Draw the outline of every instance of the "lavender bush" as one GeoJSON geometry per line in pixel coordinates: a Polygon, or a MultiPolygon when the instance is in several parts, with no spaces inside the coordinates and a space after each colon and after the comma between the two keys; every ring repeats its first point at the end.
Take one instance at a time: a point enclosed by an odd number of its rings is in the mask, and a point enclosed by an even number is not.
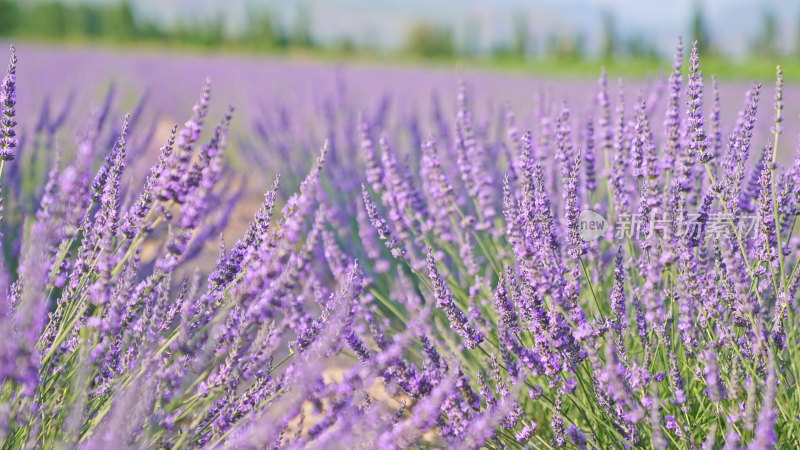
{"type": "MultiPolygon", "coordinates": [[[[753,139],[763,86],[753,83],[734,125],[722,124],[718,82],[705,83],[694,43],[685,80],[680,44],[670,76],[633,97],[611,94],[603,73],[589,110],[545,100],[536,107],[535,126],[524,132],[509,105],[502,106],[497,122],[476,119],[466,86],[460,86],[453,124],[435,101],[430,124],[415,116],[396,128],[386,121],[388,101],[373,114],[357,114],[354,108],[324,108],[323,126],[329,141],[313,153],[317,163],[295,183],[297,192],[284,199],[278,177],[241,238],[227,249],[223,240],[213,269],[196,270],[192,260],[226,228],[214,213],[236,201],[226,164],[233,109],[208,130],[210,85],[207,81],[189,120],[173,130],[147,175],[129,174],[128,162],[145,156],[150,135],[135,139],[140,111],[125,117],[111,140],[102,137],[109,107],[92,116],[74,149],[61,152],[51,140],[59,121],[35,128],[26,147],[17,138],[14,48],[0,92],[0,183],[12,187],[1,229],[6,257],[0,259],[0,329],[7,338],[0,346],[0,434],[4,447],[292,448],[520,447],[623,448],[767,448],[800,446],[796,313],[800,278],[795,220],[800,210],[800,152],[782,169],[784,84],[778,68],[771,136],[759,144],[753,139]],[[662,99],[667,109],[662,131],[652,120],[662,99]],[[38,172],[48,172],[40,189],[25,187],[38,172]],[[43,165],[39,149],[59,150],[43,165]]],[[[294,178],[309,152],[306,138],[278,134],[291,120],[285,117],[273,124],[255,123],[256,134],[284,152],[286,178],[294,178]]],[[[245,160],[266,163],[245,138],[238,139],[245,160]]]]}

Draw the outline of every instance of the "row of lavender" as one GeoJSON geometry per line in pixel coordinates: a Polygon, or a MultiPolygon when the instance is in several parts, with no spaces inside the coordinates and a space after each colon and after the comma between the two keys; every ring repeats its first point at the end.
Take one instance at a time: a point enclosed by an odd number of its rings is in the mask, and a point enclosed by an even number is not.
{"type": "MultiPolygon", "coordinates": [[[[415,445],[608,448],[621,446],[763,448],[800,442],[796,311],[799,241],[792,237],[800,204],[800,156],[781,169],[783,88],[779,71],[772,137],[759,148],[752,140],[762,86],[754,84],[734,125],[723,128],[716,81],[711,102],[703,102],[704,82],[694,46],[684,89],[679,48],[671,77],[626,102],[622,92],[613,103],[603,75],[589,111],[542,101],[532,131],[522,132],[509,106],[497,121],[474,119],[465,87],[460,90],[454,123],[436,105],[430,124],[418,115],[392,125],[388,104],[357,119],[354,109],[327,107],[320,127],[329,138],[314,167],[284,202],[276,180],[243,237],[227,251],[223,243],[213,271],[192,273],[192,259],[225,228],[225,214],[239,196],[224,165],[232,114],[227,112],[205,142],[201,139],[208,112],[209,84],[184,127],[175,127],[139,190],[128,187],[141,177],[125,172],[127,163],[145,156],[150,134],[134,139],[138,114],[126,119],[107,146],[108,107],[93,116],[74,150],[60,151],[52,139],[60,123],[22,136],[30,155],[19,151],[15,113],[15,56],[2,86],[2,173],[7,216],[0,224],[6,255],[0,273],[0,328],[10,338],[0,346],[0,431],[7,447],[35,446],[264,447],[402,448],[415,445]],[[613,224],[636,215],[642,222],[642,234],[588,239],[584,233],[586,207],[613,224]],[[650,125],[660,102],[666,103],[664,135],[650,125]],[[752,234],[737,226],[746,215],[759,218],[752,234]],[[40,164],[47,150],[74,157],[40,164]],[[37,166],[47,167],[47,183],[36,189],[37,166]],[[348,361],[341,377],[329,377],[330,367],[348,361]],[[362,148],[356,165],[351,150],[362,148]]],[[[310,151],[300,134],[287,133],[290,110],[273,123],[257,123],[254,132],[274,150],[282,148],[286,179],[296,175],[310,151]]],[[[237,137],[245,159],[265,165],[282,159],[263,159],[246,135],[237,137]]]]}

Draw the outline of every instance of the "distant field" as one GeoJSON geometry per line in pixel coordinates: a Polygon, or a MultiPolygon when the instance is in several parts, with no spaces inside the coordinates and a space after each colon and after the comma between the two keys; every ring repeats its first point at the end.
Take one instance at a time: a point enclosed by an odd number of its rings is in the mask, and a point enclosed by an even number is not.
{"type": "MultiPolygon", "coordinates": [[[[470,61],[437,60],[424,62],[412,58],[354,59],[344,62],[333,55],[296,54],[285,56],[268,56],[249,53],[208,53],[78,46],[61,47],[24,43],[19,45],[20,117],[38,117],[41,103],[47,98],[54,110],[74,92],[74,104],[69,119],[79,124],[93,105],[98,107],[112,81],[115,86],[114,110],[119,113],[131,110],[144,92],[149,94],[145,107],[167,122],[183,116],[206,76],[213,80],[215,97],[220,103],[235,105],[238,114],[247,119],[242,127],[253,127],[259,121],[277,118],[279,105],[291,105],[293,123],[320,120],[326,99],[339,94],[353,109],[368,111],[387,101],[391,103],[389,122],[396,125],[411,113],[430,114],[432,93],[437,93],[446,112],[453,113],[458,82],[462,80],[475,92],[473,103],[484,119],[495,119],[501,105],[508,104],[514,109],[523,127],[532,127],[537,99],[544,95],[580,108],[588,107],[602,68],[607,67],[614,102],[617,90],[615,79],[625,78],[626,103],[632,106],[639,91],[665,76],[670,66],[669,57],[656,61],[616,61],[610,64],[587,61],[534,61],[492,60],[470,61]]],[[[710,96],[711,75],[718,74],[721,81],[722,123],[732,125],[744,99],[744,93],[752,81],[762,82],[770,98],[774,77],[774,63],[735,64],[712,59],[701,63],[707,84],[706,97],[710,96]]],[[[800,107],[800,88],[791,84],[791,80],[800,80],[800,61],[790,59],[783,64],[784,74],[789,82],[785,114],[789,137],[800,130],[796,123],[800,107]]],[[[654,108],[657,128],[663,120],[663,99],[654,108]]],[[[769,132],[769,121],[760,119],[756,134],[769,132]]],[[[325,137],[308,134],[303,141],[320,143],[325,137]]],[[[422,128],[422,134],[433,132],[422,128]]]]}
{"type": "MultiPolygon", "coordinates": [[[[669,54],[654,58],[617,57],[606,59],[600,58],[540,57],[532,56],[522,59],[517,57],[484,55],[473,56],[424,57],[403,52],[391,53],[350,52],[333,49],[308,49],[296,48],[279,51],[259,51],[228,44],[222,44],[213,50],[200,46],[174,43],[164,44],[157,41],[145,41],[135,44],[123,44],[111,42],[104,44],[93,44],[72,40],[66,45],[72,49],[95,48],[99,51],[122,54],[141,51],[211,56],[230,55],[247,59],[298,60],[328,64],[343,64],[411,67],[454,68],[483,71],[500,74],[519,75],[534,74],[538,77],[555,78],[593,79],[602,67],[606,67],[610,76],[624,75],[626,79],[645,78],[667,73],[671,67],[669,54]]],[[[787,81],[800,81],[800,55],[730,58],[713,55],[703,55],[704,71],[726,80],[748,80],[772,78],[776,64],[781,64],[787,81]]],[[[24,40],[30,45],[42,48],[54,48],[54,44],[44,41],[24,40]]]]}

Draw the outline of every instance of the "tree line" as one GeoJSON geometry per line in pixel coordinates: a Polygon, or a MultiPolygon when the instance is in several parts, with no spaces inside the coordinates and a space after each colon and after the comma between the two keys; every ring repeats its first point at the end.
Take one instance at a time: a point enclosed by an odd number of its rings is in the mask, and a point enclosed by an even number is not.
{"type": "MultiPolygon", "coordinates": [[[[242,28],[235,34],[228,32],[221,16],[206,20],[184,20],[170,25],[158,24],[135,16],[133,8],[128,1],[107,4],[65,3],[53,0],[26,2],[15,0],[0,0],[0,37],[44,40],[131,43],[148,42],[160,45],[177,45],[208,48],[233,47],[249,50],[278,52],[293,49],[306,49],[323,52],[374,54],[384,52],[373,44],[356,41],[349,37],[322,43],[313,38],[310,10],[299,7],[293,23],[285,25],[265,7],[250,11],[242,28]]],[[[599,57],[608,60],[615,58],[654,59],[661,57],[654,42],[643,33],[623,34],[619,32],[613,12],[607,11],[601,14],[601,40],[591,55],[587,47],[588,36],[580,31],[536,35],[524,14],[514,14],[510,20],[510,40],[494,43],[487,48],[478,48],[478,30],[468,29],[461,40],[453,28],[430,22],[418,22],[409,25],[398,53],[424,58],[442,58],[480,56],[486,55],[506,59],[563,59],[580,60],[599,57]]],[[[751,39],[750,54],[760,57],[773,57],[792,52],[800,54],[800,19],[797,28],[797,38],[794,47],[783,44],[775,14],[765,10],[759,33],[751,39]]],[[[697,2],[689,24],[689,39],[704,42],[703,51],[712,56],[725,57],[710,32],[701,4],[697,2]]]]}

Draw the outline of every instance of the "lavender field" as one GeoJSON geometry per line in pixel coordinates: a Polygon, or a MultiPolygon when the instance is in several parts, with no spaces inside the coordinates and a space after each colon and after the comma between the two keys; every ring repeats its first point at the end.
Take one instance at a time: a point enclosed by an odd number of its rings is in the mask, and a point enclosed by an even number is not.
{"type": "Polygon", "coordinates": [[[570,79],[274,59],[20,45],[11,49],[0,92],[0,336],[0,441],[2,448],[726,448],[794,448],[800,446],[800,296],[800,149],[800,86],[784,84],[780,68],[774,80],[720,81],[704,71],[697,43],[679,42],[672,72],[632,79],[596,73],[570,79]]]}

